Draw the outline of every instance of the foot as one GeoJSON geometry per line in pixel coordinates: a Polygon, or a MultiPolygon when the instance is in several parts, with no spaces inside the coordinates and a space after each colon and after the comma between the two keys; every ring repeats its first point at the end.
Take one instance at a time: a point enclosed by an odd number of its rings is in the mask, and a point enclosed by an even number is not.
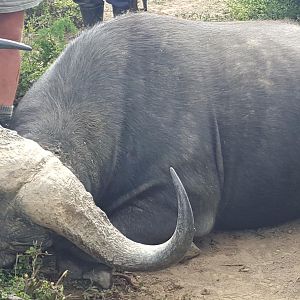
{"type": "Polygon", "coordinates": [[[93,26],[98,23],[103,21],[104,6],[101,4],[95,7],[88,7],[81,5],[79,5],[80,9],[84,24],[86,27],[90,27],[93,26]]]}
{"type": "Polygon", "coordinates": [[[116,17],[120,15],[125,14],[128,12],[129,8],[128,9],[124,8],[119,8],[115,6],[113,6],[113,16],[116,17]]]}
{"type": "Polygon", "coordinates": [[[10,106],[0,105],[0,125],[7,128],[11,119],[13,112],[13,106],[10,106]]]}
{"type": "Polygon", "coordinates": [[[57,261],[58,265],[58,269],[59,273],[61,273],[68,269],[68,278],[79,280],[90,280],[94,284],[102,288],[103,289],[107,289],[111,288],[112,284],[112,269],[106,265],[95,262],[89,262],[78,260],[69,259],[68,260],[66,256],[61,258],[57,261]]]}

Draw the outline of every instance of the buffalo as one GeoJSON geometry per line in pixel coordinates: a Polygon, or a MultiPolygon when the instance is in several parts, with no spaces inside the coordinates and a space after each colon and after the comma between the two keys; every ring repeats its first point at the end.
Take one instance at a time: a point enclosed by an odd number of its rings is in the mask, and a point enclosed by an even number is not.
{"type": "Polygon", "coordinates": [[[67,253],[70,264],[80,262],[81,277],[103,270],[105,265],[134,270],[153,270],[167,266],[178,260],[190,245],[192,239],[196,241],[214,229],[231,229],[252,228],[276,224],[300,217],[300,138],[300,26],[292,23],[269,21],[231,22],[225,23],[195,22],[164,16],[140,13],[124,16],[85,31],[68,45],[66,49],[44,75],[30,89],[17,107],[11,127],[32,146],[32,150],[19,147],[18,152],[25,162],[11,165],[12,156],[7,157],[5,166],[7,187],[14,186],[14,194],[9,188],[3,196],[0,223],[9,218],[4,227],[9,231],[11,227],[21,228],[16,235],[6,234],[0,238],[0,264],[4,265],[6,250],[1,244],[10,245],[10,250],[20,248],[19,240],[41,240],[46,247],[51,241],[59,253],[67,253]],[[37,148],[48,150],[36,156],[31,167],[28,161],[30,153],[36,153],[37,148]],[[169,175],[170,165],[177,171],[182,183],[173,171],[175,190],[169,175]],[[14,181],[19,166],[25,179],[14,181]],[[188,210],[188,201],[183,185],[190,200],[193,214],[188,210]],[[21,218],[13,218],[17,210],[21,218]],[[175,189],[179,195],[176,201],[175,189]]]}

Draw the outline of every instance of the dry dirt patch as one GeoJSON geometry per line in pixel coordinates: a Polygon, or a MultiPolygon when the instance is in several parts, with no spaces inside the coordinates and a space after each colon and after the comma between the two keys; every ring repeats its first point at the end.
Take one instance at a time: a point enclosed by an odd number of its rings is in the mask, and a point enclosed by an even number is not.
{"type": "MultiPolygon", "coordinates": [[[[170,15],[193,20],[209,20],[213,21],[226,19],[230,18],[228,17],[229,12],[227,6],[227,0],[167,0],[148,0],[148,11],[151,13],[170,15]]],[[[112,18],[112,12],[111,5],[105,4],[105,14],[104,19],[108,20],[112,18]]],[[[142,0],[138,0],[139,8],[142,8],[142,0]]]]}
{"type": "Polygon", "coordinates": [[[149,12],[154,12],[154,13],[171,15],[191,19],[214,20],[220,20],[225,18],[228,14],[227,4],[226,0],[171,0],[149,0],[149,12]]]}
{"type": "MultiPolygon", "coordinates": [[[[203,239],[198,245],[199,249],[195,247],[181,263],[165,270],[151,273],[126,273],[115,276],[115,285],[113,289],[98,297],[94,297],[89,299],[132,299],[159,300],[163,299],[178,300],[194,300],[198,299],[209,300],[239,300],[243,299],[260,300],[292,300],[300,299],[300,253],[299,249],[300,235],[300,220],[280,226],[256,230],[250,230],[231,232],[222,232],[211,234],[203,239]]],[[[69,299],[83,299],[80,290],[75,297],[69,299]]],[[[73,289],[72,294],[76,294],[73,289]]]]}
{"type": "Polygon", "coordinates": [[[226,233],[218,233],[212,234],[201,242],[198,256],[174,267],[159,272],[139,274],[139,279],[143,288],[130,299],[229,299],[262,299],[283,300],[300,299],[300,266],[298,262],[300,258],[299,244],[300,238],[300,221],[277,227],[252,231],[246,231],[226,233]]]}

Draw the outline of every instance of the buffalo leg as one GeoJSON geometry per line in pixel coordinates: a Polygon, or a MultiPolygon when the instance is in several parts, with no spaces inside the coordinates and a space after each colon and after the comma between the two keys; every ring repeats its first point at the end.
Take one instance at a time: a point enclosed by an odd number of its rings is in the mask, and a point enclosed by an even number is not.
{"type": "MultiPolygon", "coordinates": [[[[110,212],[109,208],[105,209],[111,222],[127,237],[137,242],[148,244],[158,244],[163,242],[170,238],[174,231],[177,219],[177,204],[176,197],[171,188],[162,189],[161,187],[154,190],[147,191],[128,200],[117,208],[110,212]]],[[[220,192],[218,188],[213,189],[203,189],[204,198],[200,199],[195,192],[190,187],[189,198],[194,212],[195,230],[195,238],[197,239],[207,234],[213,229],[220,196],[220,192]]]]}
{"type": "Polygon", "coordinates": [[[177,219],[177,206],[175,192],[172,196],[173,202],[168,201],[171,197],[167,194],[160,191],[157,195],[149,196],[142,198],[131,199],[129,204],[125,205],[121,208],[116,210],[109,217],[114,226],[120,230],[125,235],[129,238],[137,242],[148,244],[158,244],[163,242],[170,238],[174,231],[177,219]]]}
{"type": "Polygon", "coordinates": [[[93,283],[96,284],[102,288],[107,289],[112,286],[112,271],[111,267],[101,263],[97,262],[88,255],[66,239],[61,237],[57,237],[54,248],[56,254],[57,268],[60,274],[61,273],[68,269],[68,277],[73,279],[80,280],[85,279],[89,280],[93,283]]]}

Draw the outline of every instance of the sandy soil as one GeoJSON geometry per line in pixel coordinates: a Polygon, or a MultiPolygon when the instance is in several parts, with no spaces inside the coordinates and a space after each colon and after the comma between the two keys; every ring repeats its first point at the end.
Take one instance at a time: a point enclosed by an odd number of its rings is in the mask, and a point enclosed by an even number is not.
{"type": "MultiPolygon", "coordinates": [[[[242,299],[261,300],[292,300],[300,299],[300,253],[299,249],[300,235],[300,220],[277,227],[243,231],[214,233],[204,238],[198,246],[193,248],[187,255],[182,262],[168,269],[152,273],[133,273],[115,274],[114,279],[114,286],[111,291],[99,292],[95,289],[87,289],[84,294],[89,299],[132,299],[159,300],[163,299],[178,300],[193,300],[197,299],[210,300],[238,300],[242,299]]],[[[83,299],[82,288],[77,291],[73,288],[69,291],[74,295],[68,299],[83,299]]]]}
{"type": "MultiPolygon", "coordinates": [[[[196,20],[210,20],[212,21],[217,20],[228,19],[228,11],[226,3],[226,0],[166,0],[148,0],[148,11],[152,13],[162,14],[175,16],[187,19],[196,20]]],[[[111,5],[105,4],[105,14],[104,19],[108,20],[112,18],[112,14],[111,5]]],[[[142,0],[138,0],[140,10],[142,7],[142,0]]]]}
{"type": "MultiPolygon", "coordinates": [[[[300,249],[299,245],[300,239],[300,221],[295,222],[272,228],[238,232],[214,233],[207,237],[199,244],[197,250],[193,249],[182,263],[163,271],[152,273],[142,273],[134,274],[128,273],[115,277],[115,288],[101,296],[105,299],[203,299],[212,300],[216,299],[229,300],[247,299],[260,300],[283,300],[300,299],[300,249]]],[[[149,11],[161,14],[168,14],[184,18],[210,20],[229,18],[225,0],[149,0],[149,11]]],[[[107,7],[107,16],[111,10],[107,7]]]]}
{"type": "Polygon", "coordinates": [[[300,266],[298,262],[300,258],[299,244],[300,240],[300,220],[280,227],[250,231],[213,234],[203,240],[198,251],[198,256],[172,268],[152,274],[139,274],[139,280],[143,288],[138,292],[133,293],[131,299],[220,299],[224,300],[251,299],[289,300],[294,299],[300,299],[300,266]]]}
{"type": "Polygon", "coordinates": [[[228,15],[228,11],[226,3],[226,0],[186,0],[182,1],[178,0],[149,0],[149,12],[154,12],[154,13],[171,15],[188,19],[215,20],[219,20],[224,18],[228,15]]]}

